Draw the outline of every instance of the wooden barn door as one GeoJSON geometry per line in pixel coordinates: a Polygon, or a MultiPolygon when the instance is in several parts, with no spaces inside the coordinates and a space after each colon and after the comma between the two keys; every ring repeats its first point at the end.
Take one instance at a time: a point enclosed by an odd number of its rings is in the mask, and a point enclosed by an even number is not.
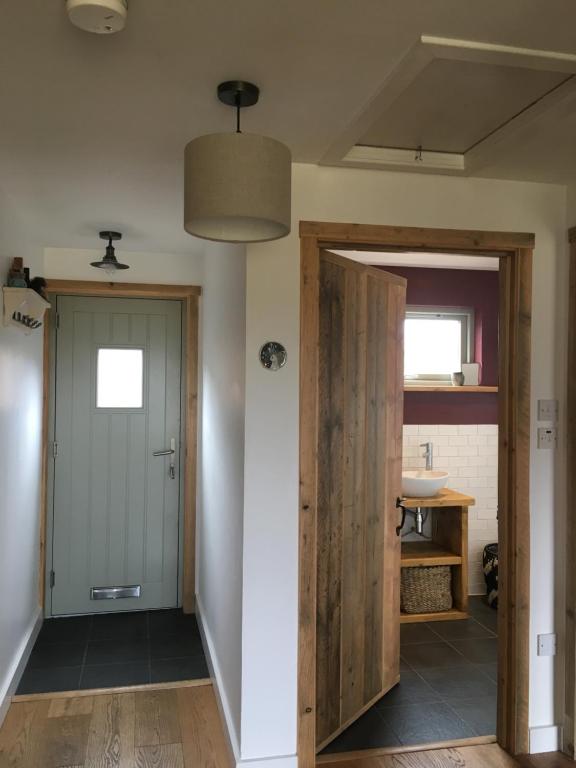
{"type": "Polygon", "coordinates": [[[399,681],[399,617],[400,541],[395,530],[400,518],[395,505],[401,490],[402,427],[403,419],[403,327],[405,311],[406,280],[396,276],[323,251],[320,258],[319,289],[318,445],[317,450],[317,552],[316,743],[318,751],[323,748],[399,681]]]}

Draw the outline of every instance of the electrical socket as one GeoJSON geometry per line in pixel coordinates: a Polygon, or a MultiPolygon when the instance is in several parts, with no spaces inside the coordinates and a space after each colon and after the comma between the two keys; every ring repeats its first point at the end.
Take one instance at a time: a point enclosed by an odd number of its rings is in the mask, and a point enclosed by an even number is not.
{"type": "Polygon", "coordinates": [[[548,450],[556,448],[557,438],[557,432],[556,428],[548,427],[539,427],[537,433],[537,445],[538,449],[543,449],[548,450]]]}
{"type": "Polygon", "coordinates": [[[537,406],[537,417],[538,421],[557,422],[558,418],[558,401],[552,399],[548,400],[539,398],[537,406]]]}
{"type": "Polygon", "coordinates": [[[537,636],[537,656],[555,656],[557,652],[557,635],[554,633],[550,634],[541,634],[537,636]]]}

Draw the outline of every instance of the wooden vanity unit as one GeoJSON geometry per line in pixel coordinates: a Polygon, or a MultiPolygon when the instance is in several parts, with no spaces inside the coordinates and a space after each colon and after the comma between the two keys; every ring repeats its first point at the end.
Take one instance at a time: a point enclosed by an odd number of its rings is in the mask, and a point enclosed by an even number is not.
{"type": "Polygon", "coordinates": [[[468,618],[468,508],[476,503],[473,497],[445,488],[440,491],[437,496],[426,498],[405,498],[402,505],[410,509],[429,509],[432,517],[431,528],[431,540],[401,542],[401,568],[429,566],[450,566],[452,571],[452,583],[453,609],[448,611],[416,614],[401,613],[401,623],[425,622],[468,618]]]}

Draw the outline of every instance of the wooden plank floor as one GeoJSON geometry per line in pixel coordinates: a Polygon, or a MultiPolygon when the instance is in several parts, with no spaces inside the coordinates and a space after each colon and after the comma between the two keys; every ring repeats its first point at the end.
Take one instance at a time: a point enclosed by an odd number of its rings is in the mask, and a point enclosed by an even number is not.
{"type": "Polygon", "coordinates": [[[39,698],[12,704],[0,733],[0,768],[204,768],[230,768],[231,763],[212,685],[189,687],[72,697],[39,698]]]}
{"type": "Polygon", "coordinates": [[[488,744],[427,751],[378,756],[348,760],[339,759],[333,763],[323,762],[322,768],[400,768],[568,768],[575,763],[565,756],[555,753],[533,756],[524,756],[518,759],[512,758],[495,744],[488,744]]]}

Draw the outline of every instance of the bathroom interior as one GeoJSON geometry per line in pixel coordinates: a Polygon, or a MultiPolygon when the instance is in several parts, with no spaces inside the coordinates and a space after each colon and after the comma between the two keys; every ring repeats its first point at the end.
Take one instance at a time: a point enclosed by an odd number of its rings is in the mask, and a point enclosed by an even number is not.
{"type": "Polygon", "coordinates": [[[471,739],[495,741],[497,701],[498,457],[498,359],[499,259],[464,255],[371,253],[372,263],[407,280],[407,301],[404,331],[404,392],[401,549],[400,682],[322,750],[322,754],[348,753],[361,750],[394,751],[398,748],[471,739]]]}

